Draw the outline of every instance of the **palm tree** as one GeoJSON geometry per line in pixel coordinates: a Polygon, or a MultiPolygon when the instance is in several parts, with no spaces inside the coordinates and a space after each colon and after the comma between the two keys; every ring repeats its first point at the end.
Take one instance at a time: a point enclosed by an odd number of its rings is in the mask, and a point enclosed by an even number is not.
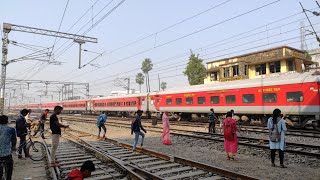
{"type": "Polygon", "coordinates": [[[136,83],[139,84],[140,94],[141,92],[141,85],[144,84],[144,75],[142,73],[138,73],[136,76],[136,83]]]}
{"type": "Polygon", "coordinates": [[[152,62],[150,58],[145,58],[143,62],[142,61],[142,66],[141,70],[142,70],[146,77],[146,80],[147,92],[150,92],[149,76],[149,71],[151,71],[153,66],[152,62]]]}
{"type": "Polygon", "coordinates": [[[162,90],[164,91],[167,87],[167,83],[165,82],[161,82],[161,86],[160,84],[162,90]]]}

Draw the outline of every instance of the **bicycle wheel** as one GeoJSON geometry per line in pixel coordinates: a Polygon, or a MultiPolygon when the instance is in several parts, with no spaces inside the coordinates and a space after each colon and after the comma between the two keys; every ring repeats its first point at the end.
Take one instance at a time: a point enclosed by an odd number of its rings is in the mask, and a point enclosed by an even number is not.
{"type": "Polygon", "coordinates": [[[28,143],[27,147],[27,151],[28,155],[30,158],[31,159],[35,161],[40,161],[44,159],[46,151],[45,153],[45,145],[43,143],[36,141],[35,141],[33,142],[28,143]]]}

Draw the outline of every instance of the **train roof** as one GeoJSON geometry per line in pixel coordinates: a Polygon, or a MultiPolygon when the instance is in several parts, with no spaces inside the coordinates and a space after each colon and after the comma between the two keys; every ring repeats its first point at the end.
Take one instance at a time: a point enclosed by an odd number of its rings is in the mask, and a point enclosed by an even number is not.
{"type": "Polygon", "coordinates": [[[134,97],[147,96],[148,93],[140,93],[138,94],[131,94],[127,95],[115,96],[109,96],[105,97],[93,98],[92,100],[111,99],[127,98],[134,97]]]}
{"type": "Polygon", "coordinates": [[[151,95],[162,94],[168,94],[181,93],[199,91],[225,90],[226,89],[237,89],[242,88],[257,87],[277,85],[293,84],[309,82],[320,82],[320,72],[318,71],[312,70],[312,71],[301,73],[294,72],[290,72],[285,74],[276,74],[272,76],[253,79],[238,80],[225,82],[219,82],[208,84],[197,85],[178,88],[175,88],[169,89],[165,91],[155,93],[151,93],[151,95]]]}

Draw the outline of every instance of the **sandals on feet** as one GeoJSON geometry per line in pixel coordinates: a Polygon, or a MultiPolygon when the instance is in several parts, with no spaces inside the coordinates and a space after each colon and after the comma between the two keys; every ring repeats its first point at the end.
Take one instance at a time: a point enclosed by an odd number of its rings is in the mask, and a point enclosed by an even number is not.
{"type": "Polygon", "coordinates": [[[276,164],[272,163],[272,167],[275,167],[275,165],[276,164]]]}
{"type": "Polygon", "coordinates": [[[282,168],[288,168],[282,164],[279,166],[282,168]]]}

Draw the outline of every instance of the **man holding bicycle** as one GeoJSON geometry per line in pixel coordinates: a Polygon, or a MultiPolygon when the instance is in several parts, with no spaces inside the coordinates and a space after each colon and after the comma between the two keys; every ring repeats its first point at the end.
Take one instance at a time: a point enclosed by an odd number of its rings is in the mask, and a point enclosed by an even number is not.
{"type": "Polygon", "coordinates": [[[31,125],[27,123],[25,117],[29,112],[27,109],[23,109],[22,111],[21,109],[21,113],[19,117],[16,121],[16,127],[17,137],[21,138],[20,139],[20,145],[18,158],[21,159],[22,157],[22,148],[26,157],[27,157],[26,148],[26,138],[28,131],[27,127],[31,125]]]}
{"type": "Polygon", "coordinates": [[[12,178],[13,166],[12,151],[15,151],[16,141],[17,141],[16,136],[16,132],[14,128],[10,127],[7,125],[8,121],[8,117],[3,115],[1,116],[0,117],[0,145],[1,143],[0,150],[0,177],[2,180],[3,174],[3,169],[5,169],[5,176],[7,180],[11,180],[12,178]]]}
{"type": "Polygon", "coordinates": [[[41,135],[41,136],[43,139],[47,139],[44,137],[44,132],[43,134],[44,130],[45,122],[46,122],[48,113],[49,113],[49,109],[46,109],[42,114],[39,120],[38,126],[36,131],[35,131],[34,135],[35,137],[38,132],[40,129],[41,135]]]}

